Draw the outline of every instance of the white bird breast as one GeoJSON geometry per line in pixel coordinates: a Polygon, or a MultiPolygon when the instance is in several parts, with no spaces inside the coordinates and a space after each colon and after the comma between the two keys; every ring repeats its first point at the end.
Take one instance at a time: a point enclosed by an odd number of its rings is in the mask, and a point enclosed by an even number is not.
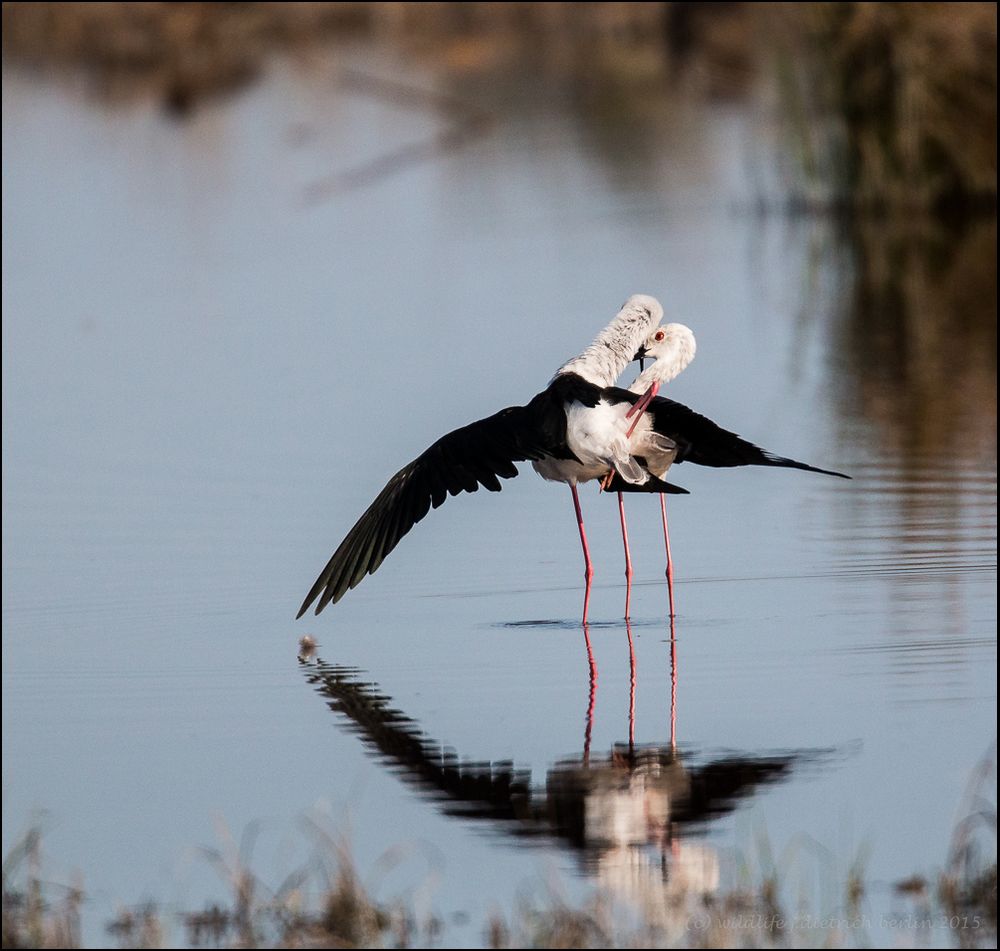
{"type": "Polygon", "coordinates": [[[629,406],[625,403],[611,404],[601,399],[595,407],[589,407],[575,401],[567,407],[567,445],[582,463],[590,478],[599,478],[614,467],[627,482],[642,484],[649,478],[631,456],[628,438],[626,434],[630,424],[626,417],[629,406]]]}
{"type": "Polygon", "coordinates": [[[625,415],[627,404],[612,405],[601,399],[594,408],[575,401],[567,406],[567,445],[585,465],[609,464],[614,457],[627,450],[625,415]]]}
{"type": "Polygon", "coordinates": [[[580,461],[550,458],[533,462],[533,467],[544,479],[574,484],[604,477],[621,455],[628,456],[628,444],[625,435],[627,428],[624,418],[628,405],[613,406],[602,400],[595,407],[588,407],[576,401],[566,406],[567,422],[566,444],[580,461]]]}
{"type": "Polygon", "coordinates": [[[626,418],[629,403],[610,404],[602,400],[594,407],[587,407],[577,401],[567,406],[567,445],[580,460],[543,459],[532,463],[536,472],[547,480],[575,484],[602,478],[614,467],[629,483],[642,484],[648,481],[648,476],[632,457],[641,456],[646,459],[648,470],[662,479],[676,456],[676,446],[672,440],[653,431],[649,415],[644,413],[630,437],[625,436],[632,422],[626,418]]]}

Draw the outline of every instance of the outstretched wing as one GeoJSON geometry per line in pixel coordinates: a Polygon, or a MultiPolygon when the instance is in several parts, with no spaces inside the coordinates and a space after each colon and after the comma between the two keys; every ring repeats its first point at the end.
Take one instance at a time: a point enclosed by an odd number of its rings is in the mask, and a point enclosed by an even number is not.
{"type": "MultiPolygon", "coordinates": [[[[752,465],[794,468],[845,478],[851,477],[841,473],[812,466],[765,450],[727,430],[682,404],[664,397],[656,397],[650,404],[647,412],[653,415],[653,427],[655,431],[672,439],[677,445],[676,463],[687,461],[710,467],[734,467],[752,465]]],[[[633,403],[641,396],[616,387],[604,391],[605,398],[620,402],[625,401],[633,403]]]]}
{"type": "Polygon", "coordinates": [[[477,491],[480,485],[491,491],[501,491],[500,479],[514,478],[518,472],[514,462],[539,459],[551,454],[559,442],[557,429],[558,421],[536,397],[528,407],[510,407],[488,417],[457,429],[438,440],[416,459],[394,475],[341,543],[307,595],[296,617],[301,617],[317,597],[316,615],[330,602],[336,602],[368,574],[373,573],[406,533],[433,508],[440,506],[449,495],[477,491]]]}

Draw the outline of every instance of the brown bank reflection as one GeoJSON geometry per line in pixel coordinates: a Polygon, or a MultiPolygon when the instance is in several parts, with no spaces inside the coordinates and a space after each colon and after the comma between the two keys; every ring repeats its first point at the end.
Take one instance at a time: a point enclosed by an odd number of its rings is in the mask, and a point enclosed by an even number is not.
{"type": "Polygon", "coordinates": [[[995,216],[972,221],[952,222],[926,218],[856,222],[842,235],[848,272],[839,283],[848,290],[836,319],[837,351],[848,357],[838,369],[835,386],[847,416],[866,421],[884,449],[916,465],[929,458],[947,458],[949,470],[958,462],[959,476],[966,468],[996,461],[996,271],[997,237],[995,216]]]}
{"type": "MultiPolygon", "coordinates": [[[[628,714],[629,739],[613,744],[608,752],[591,750],[592,727],[598,688],[598,674],[585,627],[589,672],[581,752],[556,760],[546,771],[544,782],[535,782],[531,771],[508,760],[468,759],[422,733],[419,723],[393,704],[392,698],[356,668],[299,657],[308,682],[326,699],[329,707],[359,737],[372,756],[433,801],[447,815],[489,822],[497,832],[522,840],[556,843],[575,855],[582,870],[612,893],[642,907],[648,916],[677,914],[677,899],[693,900],[717,890],[720,863],[715,848],[696,835],[715,819],[725,815],[765,785],[786,779],[797,763],[817,757],[817,752],[731,753],[715,756],[675,743],[676,678],[672,678],[672,697],[664,699],[664,721],[669,719],[671,736],[662,743],[634,743],[636,664],[630,629],[628,633],[631,685],[628,714]]],[[[671,654],[676,672],[676,640],[671,630],[671,654]]]]}
{"type": "Polygon", "coordinates": [[[926,674],[941,662],[972,663],[995,643],[995,628],[964,608],[967,589],[975,585],[987,604],[996,569],[996,273],[997,233],[995,216],[956,222],[917,217],[852,223],[843,233],[836,284],[845,290],[833,307],[834,353],[841,355],[830,380],[842,421],[845,451],[855,457],[856,490],[838,510],[835,531],[843,566],[884,577],[891,607],[886,648],[892,650],[895,668],[908,674],[926,674]]]}

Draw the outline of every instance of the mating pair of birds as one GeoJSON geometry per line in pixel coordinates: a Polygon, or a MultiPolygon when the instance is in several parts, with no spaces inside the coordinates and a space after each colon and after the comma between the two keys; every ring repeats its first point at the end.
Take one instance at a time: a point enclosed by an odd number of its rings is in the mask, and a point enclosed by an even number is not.
{"type": "Polygon", "coordinates": [[[660,386],[676,377],[695,356],[695,338],[689,329],[677,323],[660,326],[664,310],[654,297],[634,294],[588,348],[561,366],[547,387],[524,406],[511,407],[446,434],[393,476],[346,536],[307,595],[297,616],[301,617],[315,601],[317,614],[377,569],[402,538],[433,507],[438,508],[449,495],[477,491],[480,485],[493,492],[501,489],[500,480],[517,476],[516,462],[530,461],[542,478],[570,485],[584,554],[586,583],[583,620],[587,623],[592,567],[576,485],[599,479],[603,488],[617,492],[626,554],[626,577],[632,579],[622,492],[659,492],[668,559],[672,614],[673,600],[664,494],[687,492],[663,480],[669,466],[687,461],[716,468],[755,465],[795,468],[847,478],[761,449],[679,403],[656,395],[660,386]],[[631,362],[649,357],[656,360],[627,390],[614,386],[616,380],[631,362]]]}

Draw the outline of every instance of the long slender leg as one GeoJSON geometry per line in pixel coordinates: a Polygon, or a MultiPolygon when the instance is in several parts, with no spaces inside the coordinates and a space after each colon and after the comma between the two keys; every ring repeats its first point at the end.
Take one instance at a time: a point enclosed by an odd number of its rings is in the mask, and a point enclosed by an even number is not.
{"type": "MultiPolygon", "coordinates": [[[[643,395],[630,409],[626,414],[626,419],[630,418],[634,415],[640,417],[657,394],[660,385],[659,382],[654,382],[643,395]]],[[[629,437],[638,423],[638,417],[633,423],[627,434],[629,437]]]]}
{"type": "Polygon", "coordinates": [[[667,524],[665,501],[665,495],[661,493],[660,500],[661,512],[667,562],[666,569],[666,576],[668,584],[668,592],[670,615],[671,619],[675,617],[675,607],[673,585],[673,566],[667,524]]]}
{"type": "Polygon", "coordinates": [[[628,621],[630,617],[630,602],[633,573],[630,552],[627,526],[625,516],[623,497],[623,493],[618,492],[618,504],[621,524],[625,558],[626,595],[625,610],[625,620],[628,621]]]}
{"type": "Polygon", "coordinates": [[[583,624],[587,624],[593,569],[585,532],[582,513],[576,484],[570,484],[585,561],[585,592],[583,614],[583,624]]]}

